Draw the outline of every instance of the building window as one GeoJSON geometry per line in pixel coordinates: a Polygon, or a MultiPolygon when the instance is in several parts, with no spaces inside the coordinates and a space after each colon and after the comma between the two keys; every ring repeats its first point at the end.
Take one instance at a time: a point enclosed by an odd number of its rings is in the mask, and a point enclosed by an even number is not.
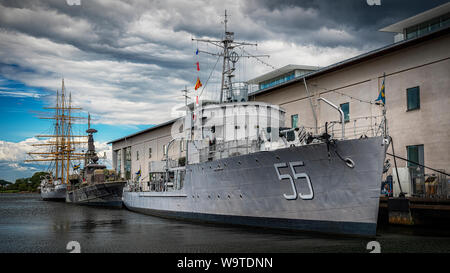
{"type": "Polygon", "coordinates": [[[180,142],[180,150],[182,153],[185,149],[184,147],[185,145],[185,144],[183,140],[181,141],[180,142]]]}
{"type": "Polygon", "coordinates": [[[121,150],[117,150],[116,158],[117,162],[117,164],[116,162],[118,176],[121,177],[121,173],[122,161],[122,154],[121,150]]]}
{"type": "Polygon", "coordinates": [[[420,109],[420,90],[418,85],[417,87],[409,88],[407,90],[407,111],[418,109],[420,109]]]}
{"type": "Polygon", "coordinates": [[[136,160],[139,160],[139,151],[136,151],[136,160]]]}
{"type": "Polygon", "coordinates": [[[407,146],[407,158],[410,162],[408,162],[407,166],[412,168],[416,168],[420,165],[413,163],[412,162],[414,162],[418,163],[422,165],[424,164],[424,145],[413,145],[411,146],[407,146]]]}
{"type": "Polygon", "coordinates": [[[349,104],[348,102],[346,103],[340,104],[340,107],[344,114],[344,121],[347,122],[349,121],[349,104]]]}
{"type": "Polygon", "coordinates": [[[294,114],[296,115],[291,115],[291,128],[297,128],[298,126],[298,114],[294,114]]]}
{"type": "Polygon", "coordinates": [[[124,164],[125,170],[125,177],[126,179],[130,179],[131,177],[131,147],[127,147],[125,150],[125,166],[124,164]]]}
{"type": "Polygon", "coordinates": [[[167,145],[163,145],[163,155],[166,156],[167,154],[167,145]]]}
{"type": "Polygon", "coordinates": [[[152,156],[152,148],[149,148],[149,158],[153,157],[152,156]]]}

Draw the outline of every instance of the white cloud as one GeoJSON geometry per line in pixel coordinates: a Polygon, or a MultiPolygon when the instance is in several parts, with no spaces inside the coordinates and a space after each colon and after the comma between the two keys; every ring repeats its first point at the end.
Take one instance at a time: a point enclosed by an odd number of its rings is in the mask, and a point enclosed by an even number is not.
{"type": "MultiPolygon", "coordinates": [[[[42,87],[54,91],[61,88],[60,79],[64,76],[67,90],[72,92],[74,104],[91,113],[96,119],[95,123],[131,125],[160,123],[169,120],[173,106],[184,103],[180,90],[186,86],[192,90],[197,74],[193,65],[197,60],[194,53],[197,44],[190,39],[202,32],[202,38],[220,39],[223,31],[223,9],[227,9],[230,15],[229,26],[239,41],[241,37],[265,38],[258,43],[257,51],[249,47],[248,51],[272,56],[265,61],[276,67],[281,67],[288,64],[301,64],[323,66],[348,58],[360,53],[358,49],[342,46],[332,48],[303,44],[291,33],[298,22],[306,24],[317,20],[319,13],[316,9],[296,7],[277,9],[254,9],[249,16],[246,3],[236,1],[214,1],[207,5],[202,1],[165,1],[161,2],[133,1],[129,2],[91,1],[75,8],[81,12],[72,14],[72,8],[65,10],[44,1],[17,9],[0,5],[0,63],[7,64],[2,66],[0,72],[4,77],[23,82],[30,86],[42,87]],[[292,27],[283,29],[286,23],[292,27]]],[[[254,60],[243,58],[236,74],[237,80],[244,81],[272,69],[254,60]]],[[[337,43],[352,41],[355,37],[343,29],[322,27],[313,37],[337,43]]],[[[201,64],[200,76],[204,84],[217,58],[201,54],[197,59],[201,64]]],[[[220,73],[214,73],[206,88],[203,98],[217,98],[220,84],[220,73]]],[[[0,96],[28,96],[37,97],[43,95],[38,93],[0,90],[0,96]]],[[[216,48],[199,44],[200,49],[217,52],[216,48]]],[[[48,104],[53,104],[54,98],[48,97],[48,104]]],[[[191,93],[192,100],[199,93],[191,93]]],[[[219,63],[216,70],[221,68],[219,63]]]]}

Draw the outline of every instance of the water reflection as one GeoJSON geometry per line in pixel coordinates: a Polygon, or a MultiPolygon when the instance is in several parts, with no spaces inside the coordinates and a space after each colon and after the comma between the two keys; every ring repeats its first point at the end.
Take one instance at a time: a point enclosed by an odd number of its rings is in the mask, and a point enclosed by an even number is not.
{"type": "MultiPolygon", "coordinates": [[[[69,241],[78,241],[81,245],[81,252],[248,252],[252,253],[263,252],[368,252],[365,245],[374,238],[351,238],[293,232],[277,231],[268,229],[198,224],[143,215],[123,209],[109,209],[41,201],[38,194],[0,194],[0,252],[67,252],[66,245],[69,241]]],[[[380,227],[376,240],[381,244],[382,252],[450,252],[450,235],[448,231],[435,231],[395,227],[380,227]]]]}

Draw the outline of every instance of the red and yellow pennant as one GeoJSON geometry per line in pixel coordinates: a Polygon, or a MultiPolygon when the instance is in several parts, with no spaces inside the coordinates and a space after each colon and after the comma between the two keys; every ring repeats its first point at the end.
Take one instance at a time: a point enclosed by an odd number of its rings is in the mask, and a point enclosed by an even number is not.
{"type": "Polygon", "coordinates": [[[196,90],[202,86],[202,84],[199,78],[200,77],[197,77],[197,81],[194,88],[196,89],[194,90],[196,90]]]}

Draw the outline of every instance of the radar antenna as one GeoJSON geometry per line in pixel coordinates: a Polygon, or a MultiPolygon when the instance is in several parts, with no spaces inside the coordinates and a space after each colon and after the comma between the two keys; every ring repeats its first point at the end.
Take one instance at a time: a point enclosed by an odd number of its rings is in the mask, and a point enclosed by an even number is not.
{"type": "Polygon", "coordinates": [[[269,57],[269,55],[252,55],[247,53],[246,55],[243,54],[239,55],[234,49],[245,46],[257,46],[257,43],[242,42],[234,41],[234,32],[230,32],[227,28],[228,18],[227,12],[225,9],[224,20],[224,28],[225,34],[223,40],[218,40],[202,39],[192,38],[193,41],[202,42],[208,43],[220,48],[223,51],[218,53],[213,53],[201,50],[198,50],[199,53],[203,53],[215,56],[223,57],[222,78],[221,82],[220,95],[220,103],[225,102],[231,102],[233,94],[233,84],[232,80],[234,76],[234,71],[236,70],[235,65],[238,61],[240,57],[255,58],[259,60],[258,57],[269,57]]]}

